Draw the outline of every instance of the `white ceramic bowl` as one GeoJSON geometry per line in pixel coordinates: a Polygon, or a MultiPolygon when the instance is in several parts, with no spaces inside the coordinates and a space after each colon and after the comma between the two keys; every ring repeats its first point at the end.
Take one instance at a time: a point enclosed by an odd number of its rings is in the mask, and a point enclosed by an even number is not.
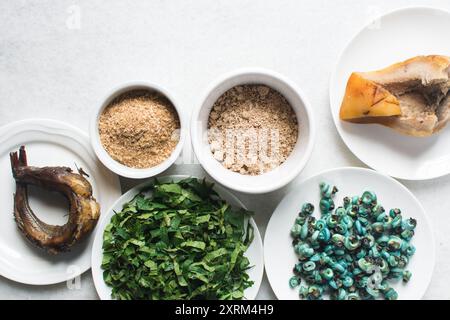
{"type": "Polygon", "coordinates": [[[206,171],[221,184],[231,189],[242,192],[256,194],[271,192],[284,186],[294,179],[305,166],[311,154],[315,138],[315,125],[310,106],[303,93],[292,83],[282,76],[271,71],[259,69],[245,69],[234,72],[223,77],[210,88],[199,106],[195,109],[191,119],[191,135],[193,148],[198,160],[206,171]],[[235,86],[246,84],[262,84],[272,88],[282,94],[289,102],[296,114],[299,125],[299,133],[297,142],[291,154],[283,164],[271,171],[257,176],[243,175],[227,169],[213,157],[208,140],[207,129],[209,114],[213,105],[220,96],[228,90],[235,86]]]}
{"type": "Polygon", "coordinates": [[[162,172],[171,166],[176,160],[180,154],[184,143],[186,134],[185,121],[180,109],[174,100],[166,90],[156,85],[143,82],[137,82],[135,83],[130,83],[112,90],[103,101],[100,107],[96,112],[93,117],[90,124],[90,137],[93,148],[97,156],[104,165],[112,171],[121,176],[136,179],[142,179],[152,177],[162,172]],[[149,168],[139,169],[126,166],[113,159],[104,148],[100,140],[98,125],[98,120],[104,109],[113,99],[126,92],[140,89],[155,91],[166,97],[173,105],[178,115],[180,123],[180,136],[178,144],[170,156],[170,157],[158,165],[149,168]]]}

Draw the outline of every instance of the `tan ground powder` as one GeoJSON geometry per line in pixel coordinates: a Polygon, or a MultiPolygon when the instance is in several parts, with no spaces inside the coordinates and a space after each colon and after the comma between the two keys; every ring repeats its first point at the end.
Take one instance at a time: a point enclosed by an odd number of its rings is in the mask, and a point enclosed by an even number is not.
{"type": "Polygon", "coordinates": [[[291,153],[297,141],[298,135],[298,124],[296,115],[289,103],[280,93],[264,85],[244,85],[234,87],[222,95],[215,103],[209,116],[208,127],[208,139],[214,158],[226,168],[247,175],[258,175],[272,170],[282,164],[291,153]]]}
{"type": "Polygon", "coordinates": [[[145,90],[135,90],[126,93],[116,98],[106,107],[99,120],[99,132],[102,145],[113,159],[129,167],[138,168],[148,168],[158,165],[169,157],[175,148],[179,140],[179,131],[180,125],[178,116],[174,107],[168,99],[158,93],[145,90]]]}

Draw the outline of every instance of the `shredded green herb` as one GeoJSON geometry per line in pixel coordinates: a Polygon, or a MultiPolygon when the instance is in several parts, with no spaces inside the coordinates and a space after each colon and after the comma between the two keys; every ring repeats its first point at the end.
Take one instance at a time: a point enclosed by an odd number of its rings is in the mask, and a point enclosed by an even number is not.
{"type": "Polygon", "coordinates": [[[143,190],[131,201],[123,206],[122,211],[116,212],[104,232],[103,241],[103,259],[102,263],[104,282],[112,288],[112,297],[116,299],[153,299],[243,299],[245,289],[253,285],[246,271],[252,266],[244,254],[253,239],[253,228],[247,223],[250,212],[233,208],[214,191],[212,184],[194,178],[190,178],[178,182],[164,183],[156,182],[147,190],[143,190]],[[151,190],[150,197],[146,192],[151,190]]]}

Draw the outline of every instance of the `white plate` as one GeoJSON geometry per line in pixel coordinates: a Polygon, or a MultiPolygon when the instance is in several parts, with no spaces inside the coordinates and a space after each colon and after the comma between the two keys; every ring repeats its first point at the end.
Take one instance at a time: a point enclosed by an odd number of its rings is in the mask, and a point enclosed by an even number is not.
{"type": "MultiPolygon", "coordinates": [[[[88,136],[78,129],[64,123],[52,120],[38,119],[19,121],[0,128],[0,181],[2,181],[2,191],[0,195],[0,201],[3,211],[0,215],[0,275],[21,283],[37,285],[44,285],[57,283],[71,279],[90,268],[90,252],[94,238],[92,234],[81,243],[74,246],[71,252],[61,254],[56,256],[52,256],[31,245],[19,231],[13,217],[13,195],[15,191],[15,182],[12,176],[9,156],[9,152],[17,151],[22,144],[26,146],[29,164],[35,166],[68,166],[76,170],[75,166],[82,167],[90,176],[89,180],[93,187],[93,193],[103,208],[108,208],[120,194],[120,187],[118,178],[100,164],[91,148],[88,136]]],[[[67,220],[67,203],[61,196],[30,187],[30,203],[33,210],[41,219],[51,224],[64,224],[67,220]]]]}
{"type": "MultiPolygon", "coordinates": [[[[111,287],[107,286],[103,279],[103,272],[101,265],[103,255],[103,251],[102,247],[104,230],[109,223],[115,212],[121,211],[124,204],[132,200],[141,189],[153,183],[153,180],[134,187],[116,201],[99,223],[95,237],[92,253],[92,273],[95,286],[99,297],[103,300],[111,300],[111,287]]],[[[254,283],[252,287],[248,288],[244,291],[244,298],[250,300],[254,300],[259,290],[263,275],[264,265],[262,240],[259,231],[253,218],[249,220],[254,229],[254,237],[253,241],[244,255],[249,259],[250,263],[253,267],[248,270],[249,277],[254,283]]],[[[234,195],[219,185],[216,184],[213,189],[225,200],[232,206],[246,208],[242,202],[234,195]]],[[[190,177],[182,175],[171,175],[173,176],[158,177],[158,181],[162,182],[177,181],[190,177]]]]}
{"type": "Polygon", "coordinates": [[[302,205],[307,202],[314,204],[316,208],[314,216],[319,217],[318,206],[320,198],[319,183],[323,181],[337,186],[339,190],[335,197],[336,206],[342,205],[342,199],[346,196],[358,195],[367,190],[375,191],[379,201],[386,210],[393,208],[400,208],[404,218],[411,217],[417,219],[416,233],[411,243],[416,247],[416,252],[406,268],[412,272],[412,277],[409,283],[405,284],[391,282],[392,286],[399,294],[399,299],[422,299],[432,277],[435,261],[435,244],[432,230],[428,219],[422,206],[412,193],[405,187],[395,180],[372,170],[360,168],[341,168],[323,172],[304,181],[298,185],[281,201],[271,218],[265,233],[264,246],[265,266],[268,279],[278,299],[299,299],[298,288],[292,290],[289,286],[289,280],[293,275],[292,270],[298,259],[293,249],[290,231],[293,225],[302,205]]]}
{"type": "Polygon", "coordinates": [[[450,21],[450,13],[438,9],[422,8],[407,8],[392,12],[378,19],[373,23],[367,26],[354,37],[343,52],[338,62],[330,83],[330,98],[332,115],[337,129],[343,140],[351,151],[362,161],[374,169],[397,178],[411,180],[418,180],[429,179],[445,175],[450,173],[450,128],[446,128],[436,135],[426,138],[415,138],[402,135],[391,129],[377,124],[364,125],[344,122],[339,119],[339,111],[348,79],[352,71],[367,71],[376,70],[418,55],[436,54],[450,55],[450,43],[449,39],[450,21]]]}

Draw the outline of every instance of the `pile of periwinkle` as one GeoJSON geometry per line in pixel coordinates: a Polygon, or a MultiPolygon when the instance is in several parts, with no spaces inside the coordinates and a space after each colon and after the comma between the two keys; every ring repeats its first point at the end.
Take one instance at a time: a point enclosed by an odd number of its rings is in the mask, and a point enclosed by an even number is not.
{"type": "Polygon", "coordinates": [[[294,275],[289,282],[291,288],[299,287],[299,294],[302,299],[314,300],[323,298],[326,293],[331,299],[342,300],[361,300],[383,298],[390,300],[398,299],[398,294],[389,284],[390,280],[409,282],[412,273],[406,270],[407,265],[416,250],[410,241],[414,235],[416,220],[411,218],[403,220],[400,209],[392,209],[388,212],[378,203],[376,193],[367,190],[361,196],[345,197],[343,201],[343,206],[335,208],[333,197],[338,192],[337,188],[326,183],[320,183],[321,196],[320,205],[321,216],[318,220],[312,216],[315,207],[308,202],[303,205],[291,231],[294,249],[298,257],[298,262],[293,269],[294,275]]]}

